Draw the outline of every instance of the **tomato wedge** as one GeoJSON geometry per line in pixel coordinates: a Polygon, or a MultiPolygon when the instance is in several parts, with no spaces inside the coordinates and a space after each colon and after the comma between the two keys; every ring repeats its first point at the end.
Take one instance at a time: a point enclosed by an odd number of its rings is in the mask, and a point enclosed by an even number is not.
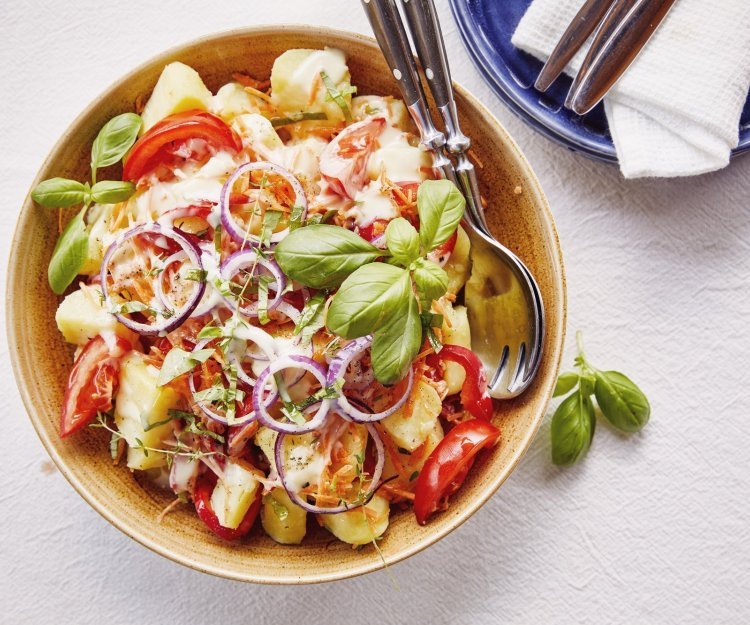
{"type": "Polygon", "coordinates": [[[357,192],[363,188],[367,180],[367,163],[372,152],[376,147],[376,141],[386,126],[385,118],[373,118],[352,124],[340,132],[323,150],[320,157],[320,173],[327,180],[332,191],[340,196],[354,199],[357,192]]]}
{"type": "Polygon", "coordinates": [[[413,505],[416,518],[420,525],[424,525],[445,499],[457,491],[463,483],[479,450],[495,444],[500,436],[500,430],[489,422],[479,419],[474,419],[457,425],[443,438],[427,459],[417,479],[413,505]]]}
{"type": "Polygon", "coordinates": [[[460,394],[462,404],[474,417],[488,421],[493,417],[493,402],[487,391],[487,384],[485,371],[483,365],[477,355],[469,349],[461,346],[448,344],[443,346],[437,356],[440,360],[456,362],[464,368],[466,375],[460,394]]]}
{"type": "Polygon", "coordinates": [[[168,163],[174,159],[173,151],[190,139],[202,139],[214,150],[228,150],[236,153],[242,149],[242,142],[239,136],[220,118],[207,112],[195,109],[171,115],[154,125],[137,141],[123,163],[123,179],[136,182],[161,164],[168,163]]]}
{"type": "Polygon", "coordinates": [[[211,506],[211,496],[217,480],[216,476],[212,473],[202,476],[197,482],[193,496],[195,508],[199,517],[214,534],[225,540],[231,541],[239,539],[249,533],[259,513],[262,499],[262,488],[259,487],[256,498],[238,527],[234,529],[223,527],[219,521],[211,506]]]}
{"type": "Polygon", "coordinates": [[[99,335],[88,342],[78,356],[70,373],[62,407],[60,431],[61,437],[65,437],[88,424],[99,411],[106,412],[112,408],[112,401],[119,382],[120,359],[131,349],[131,343],[117,336],[111,346],[99,335]]]}

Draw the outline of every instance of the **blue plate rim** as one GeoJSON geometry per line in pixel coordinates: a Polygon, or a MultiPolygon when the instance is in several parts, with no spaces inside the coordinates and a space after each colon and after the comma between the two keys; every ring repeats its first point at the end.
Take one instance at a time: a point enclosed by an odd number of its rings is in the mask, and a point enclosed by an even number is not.
{"type": "MultiPolygon", "coordinates": [[[[610,149],[604,150],[584,137],[572,135],[564,129],[552,118],[540,115],[540,108],[527,106],[525,102],[519,99],[503,77],[494,71],[494,67],[490,60],[484,55],[478,42],[479,37],[470,35],[472,25],[475,33],[480,31],[471,17],[466,0],[448,0],[463,43],[474,65],[499,99],[516,115],[535,130],[554,142],[574,152],[579,152],[599,161],[614,164],[618,163],[614,143],[609,142],[610,149]]],[[[738,146],[732,150],[731,155],[736,156],[750,152],[750,127],[741,129],[738,146]]]]}

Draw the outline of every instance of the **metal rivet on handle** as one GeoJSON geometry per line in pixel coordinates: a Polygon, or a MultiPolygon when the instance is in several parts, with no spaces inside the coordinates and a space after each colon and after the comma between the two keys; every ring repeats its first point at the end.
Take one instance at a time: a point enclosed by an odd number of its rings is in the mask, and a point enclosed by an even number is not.
{"type": "Polygon", "coordinates": [[[399,69],[395,68],[393,71],[393,74],[396,79],[399,80],[402,78],[402,74],[399,69]]]}

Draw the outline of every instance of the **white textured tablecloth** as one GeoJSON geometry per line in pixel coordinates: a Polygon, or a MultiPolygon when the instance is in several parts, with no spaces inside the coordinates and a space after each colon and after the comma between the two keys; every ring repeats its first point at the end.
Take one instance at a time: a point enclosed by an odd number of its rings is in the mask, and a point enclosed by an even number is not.
{"type": "MultiPolygon", "coordinates": [[[[10,370],[6,341],[0,340],[2,379],[0,454],[0,624],[74,625],[177,623],[232,625],[242,623],[412,624],[567,623],[741,624],[750,619],[750,443],[750,329],[750,158],[740,159],[720,173],[685,180],[623,181],[616,168],[591,162],[550,143],[513,117],[482,82],[465,53],[445,2],[438,2],[455,77],[483,100],[512,133],[534,166],[553,208],[564,248],[569,288],[569,330],[584,329],[589,357],[597,365],[621,369],[643,386],[652,400],[653,419],[641,436],[621,437],[601,423],[588,459],[576,468],[559,470],[550,464],[547,421],[524,460],[498,494],[466,524],[432,548],[391,569],[401,590],[395,590],[385,572],[323,586],[281,588],[244,585],[200,574],[155,555],[120,533],[94,512],[53,468],[24,413],[10,370]]],[[[356,0],[124,2],[28,0],[2,3],[0,27],[0,170],[2,194],[1,266],[5,267],[16,211],[47,151],[78,112],[113,80],[157,52],[200,35],[243,25],[292,21],[365,31],[370,30],[356,0]]]]}

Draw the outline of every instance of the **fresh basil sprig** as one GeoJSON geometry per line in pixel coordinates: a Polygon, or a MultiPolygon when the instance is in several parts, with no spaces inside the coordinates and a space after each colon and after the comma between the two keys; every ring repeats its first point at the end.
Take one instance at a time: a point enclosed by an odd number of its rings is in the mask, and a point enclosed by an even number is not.
{"type": "Polygon", "coordinates": [[[429,327],[424,327],[419,313],[428,311],[432,301],[441,297],[447,291],[448,277],[444,270],[425,256],[450,238],[463,215],[465,200],[456,187],[447,180],[422,182],[417,192],[417,204],[420,221],[419,233],[406,219],[400,217],[391,221],[386,229],[386,241],[390,257],[387,263],[372,263],[359,268],[348,277],[334,297],[328,313],[327,324],[329,330],[345,338],[353,338],[373,333],[372,364],[376,379],[383,384],[391,384],[403,378],[426,337],[430,339],[429,327]]]}
{"type": "Polygon", "coordinates": [[[579,353],[575,360],[578,372],[565,372],[559,376],[553,395],[560,396],[573,391],[558,407],[553,416],[551,427],[552,459],[555,464],[564,465],[574,464],[584,456],[590,446],[595,430],[595,411],[591,396],[593,395],[602,414],[615,428],[628,433],[637,432],[645,426],[650,416],[650,406],[647,398],[637,385],[622,373],[615,371],[602,371],[595,368],[587,361],[583,351],[582,336],[578,331],[577,340],[579,353]]]}
{"type": "Polygon", "coordinates": [[[275,259],[287,276],[309,287],[322,289],[340,286],[344,279],[357,269],[383,255],[383,251],[375,247],[353,232],[337,226],[322,224],[317,224],[299,228],[291,232],[275,248],[275,259]]]}
{"type": "Polygon", "coordinates": [[[425,256],[451,238],[463,215],[465,199],[450,181],[424,181],[417,191],[417,205],[420,221],[419,233],[407,220],[400,218],[392,220],[386,229],[387,250],[379,249],[352,232],[343,228],[321,224],[299,227],[291,232],[275,247],[275,258],[286,275],[306,286],[319,289],[340,288],[334,296],[326,318],[326,325],[330,331],[344,338],[354,338],[373,333],[372,364],[376,379],[384,384],[392,384],[403,377],[421,345],[426,331],[420,318],[420,312],[428,311],[431,303],[446,293],[448,281],[446,272],[425,256]],[[379,258],[386,258],[388,262],[373,262],[379,258]]]}
{"type": "Polygon", "coordinates": [[[83,204],[82,209],[67,225],[59,237],[53,252],[48,269],[48,281],[55,294],[62,294],[78,274],[86,259],[88,251],[89,230],[84,220],[89,206],[92,202],[103,203],[117,203],[127,200],[136,191],[133,182],[117,181],[106,181],[96,182],[96,173],[99,168],[110,166],[120,161],[134,143],[142,122],[140,116],[133,113],[125,113],[110,120],[99,132],[92,146],[91,157],[92,184],[58,177],[45,180],[39,183],[31,193],[32,200],[42,206],[52,208],[65,208],[83,204]]]}
{"type": "Polygon", "coordinates": [[[96,173],[98,169],[116,164],[124,157],[137,138],[142,122],[141,117],[134,113],[124,113],[109,120],[101,129],[92,145],[91,154],[91,167],[92,183],[96,183],[96,173]]]}

